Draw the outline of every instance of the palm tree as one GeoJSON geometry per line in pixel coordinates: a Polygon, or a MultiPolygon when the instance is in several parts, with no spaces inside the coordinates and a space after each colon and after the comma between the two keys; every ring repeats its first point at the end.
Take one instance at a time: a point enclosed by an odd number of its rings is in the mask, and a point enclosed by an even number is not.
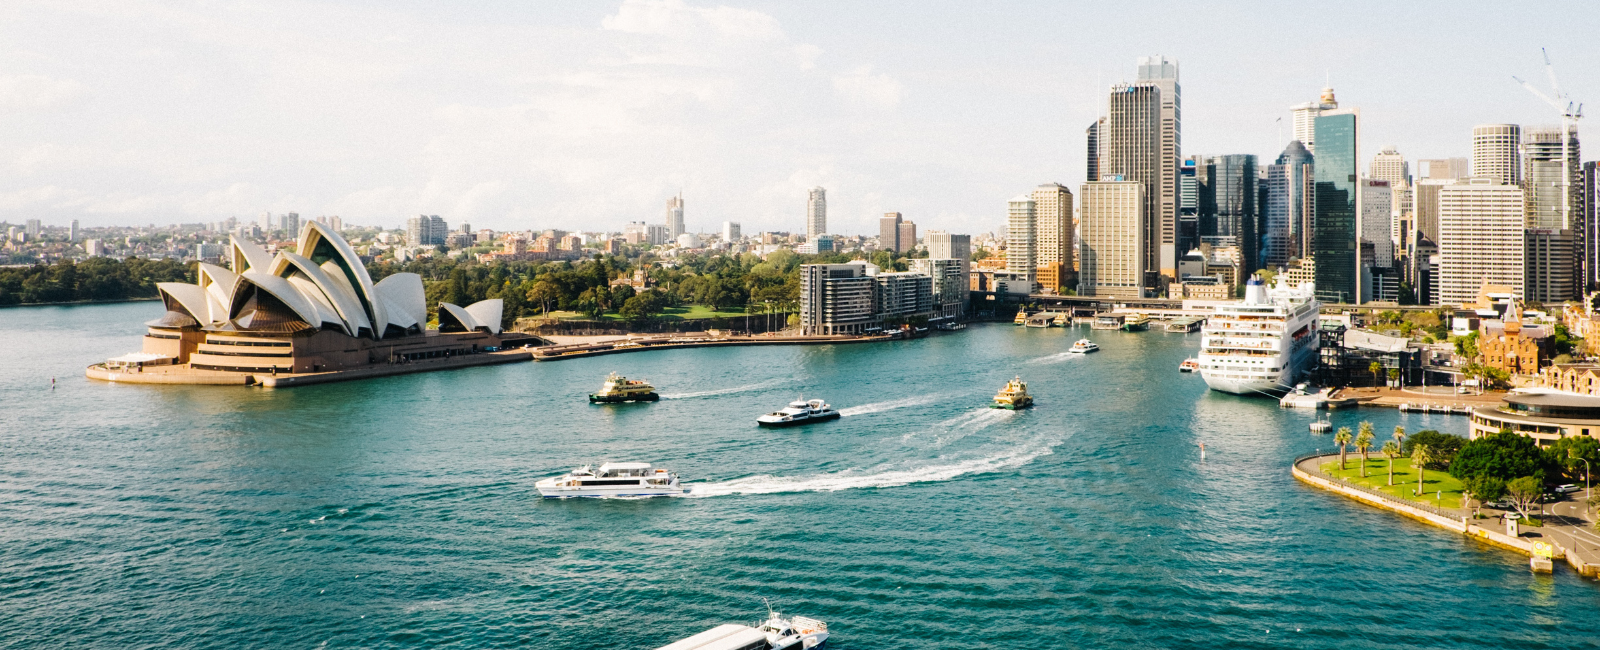
{"type": "Polygon", "coordinates": [[[1341,427],[1337,432],[1334,438],[1334,442],[1340,447],[1340,469],[1342,472],[1345,468],[1345,459],[1346,447],[1352,442],[1352,434],[1349,427],[1341,427]]]}
{"type": "Polygon", "coordinates": [[[1391,384],[1398,384],[1398,380],[1400,379],[1400,370],[1396,368],[1391,368],[1386,371],[1391,384]]]}
{"type": "Polygon", "coordinates": [[[1403,426],[1396,426],[1393,433],[1392,438],[1396,445],[1400,447],[1403,451],[1403,442],[1406,437],[1406,433],[1403,426]]]}
{"type": "Polygon", "coordinates": [[[1361,454],[1362,458],[1361,467],[1361,477],[1366,478],[1365,472],[1368,460],[1368,453],[1373,444],[1374,438],[1372,426],[1370,422],[1362,422],[1359,426],[1357,435],[1354,440],[1354,445],[1361,454]]]}
{"type": "Polygon", "coordinates": [[[1411,455],[1411,463],[1413,468],[1417,471],[1418,479],[1416,495],[1421,496],[1423,492],[1425,465],[1432,460],[1431,451],[1427,445],[1423,443],[1417,443],[1413,448],[1411,455]]]}
{"type": "Polygon", "coordinates": [[[1380,451],[1389,458],[1388,469],[1388,486],[1394,486],[1393,473],[1393,459],[1400,454],[1400,446],[1393,441],[1386,441],[1380,451]]]}
{"type": "Polygon", "coordinates": [[[1369,371],[1374,373],[1375,379],[1375,386],[1381,385],[1381,374],[1384,369],[1382,362],[1374,361],[1369,364],[1369,371]]]}

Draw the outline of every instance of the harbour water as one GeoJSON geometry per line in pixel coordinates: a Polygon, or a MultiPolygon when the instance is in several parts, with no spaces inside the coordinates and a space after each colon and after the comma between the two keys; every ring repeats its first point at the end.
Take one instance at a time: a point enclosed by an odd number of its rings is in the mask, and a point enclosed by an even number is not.
{"type": "MultiPolygon", "coordinates": [[[[1199,334],[1097,332],[990,325],[921,340],[867,345],[673,350],[469,369],[284,390],[116,385],[84,380],[84,365],[137,348],[142,322],[158,316],[159,303],[1,310],[0,415],[0,648],[109,647],[650,648],[721,623],[761,619],[764,597],[780,610],[828,621],[836,649],[1116,647],[1571,648],[1600,639],[1600,586],[1558,568],[1554,576],[1530,575],[1525,558],[1297,484],[1287,469],[1295,455],[1332,448],[1331,437],[1307,432],[1312,413],[1280,410],[1272,400],[1216,394],[1176,366],[1197,350],[1199,334]],[[695,488],[689,499],[540,500],[532,484],[584,462],[643,460],[671,467],[695,488]],[[795,430],[758,429],[753,418],[799,396],[828,399],[845,418],[795,430]],[[585,397],[612,370],[653,382],[665,399],[655,404],[589,405],[585,397]],[[1027,380],[1039,406],[1019,413],[986,408],[992,393],[1016,374],[1027,380]],[[1100,343],[1102,352],[1076,358],[1065,353],[1083,335],[1100,343]]],[[[1335,427],[1370,419],[1382,434],[1397,425],[1464,433],[1465,418],[1366,409],[1333,412],[1335,427]]]]}

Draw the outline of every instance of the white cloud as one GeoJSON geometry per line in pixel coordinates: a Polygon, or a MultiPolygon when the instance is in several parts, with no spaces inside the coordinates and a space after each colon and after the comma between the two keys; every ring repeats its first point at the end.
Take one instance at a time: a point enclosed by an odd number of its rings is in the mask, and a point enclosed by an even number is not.
{"type": "Polygon", "coordinates": [[[58,108],[69,105],[85,95],[85,89],[83,85],[71,79],[58,79],[42,75],[18,75],[14,76],[0,76],[0,108],[37,110],[58,108]]]}
{"type": "Polygon", "coordinates": [[[648,34],[690,38],[711,35],[724,38],[755,41],[777,40],[783,38],[783,33],[776,19],[760,12],[725,6],[709,7],[693,7],[679,0],[625,0],[616,13],[603,19],[601,24],[604,29],[636,34],[648,34]]]}
{"type": "Polygon", "coordinates": [[[892,108],[899,104],[904,88],[900,83],[886,74],[872,74],[872,67],[864,65],[843,74],[834,76],[832,82],[835,91],[842,97],[855,104],[883,108],[892,108]]]}

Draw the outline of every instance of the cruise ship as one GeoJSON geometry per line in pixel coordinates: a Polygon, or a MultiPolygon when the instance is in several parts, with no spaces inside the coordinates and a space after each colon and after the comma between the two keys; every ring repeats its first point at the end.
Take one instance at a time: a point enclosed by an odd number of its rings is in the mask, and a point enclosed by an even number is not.
{"type": "Polygon", "coordinates": [[[1285,393],[1316,360],[1318,348],[1317,323],[1320,305],[1314,297],[1314,287],[1310,282],[1291,289],[1284,280],[1270,288],[1256,275],[1247,280],[1244,300],[1215,307],[1202,329],[1202,346],[1198,359],[1200,373],[1210,388],[1236,394],[1285,393]]]}

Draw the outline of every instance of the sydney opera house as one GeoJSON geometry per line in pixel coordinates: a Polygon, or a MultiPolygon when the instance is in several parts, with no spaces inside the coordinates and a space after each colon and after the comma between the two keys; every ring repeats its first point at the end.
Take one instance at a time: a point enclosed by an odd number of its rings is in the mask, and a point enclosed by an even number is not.
{"type": "Polygon", "coordinates": [[[163,283],[157,285],[166,311],[161,318],[148,322],[142,351],[113,358],[87,368],[89,378],[123,382],[189,384],[231,384],[281,386],[524,360],[531,354],[521,347],[538,339],[502,331],[502,302],[494,298],[463,307],[447,303],[439,304],[437,329],[429,329],[424,286],[417,274],[397,273],[375,283],[353,249],[339,234],[311,221],[299,233],[297,252],[279,251],[275,255],[235,237],[230,243],[231,270],[200,262],[197,284],[163,283]]]}

